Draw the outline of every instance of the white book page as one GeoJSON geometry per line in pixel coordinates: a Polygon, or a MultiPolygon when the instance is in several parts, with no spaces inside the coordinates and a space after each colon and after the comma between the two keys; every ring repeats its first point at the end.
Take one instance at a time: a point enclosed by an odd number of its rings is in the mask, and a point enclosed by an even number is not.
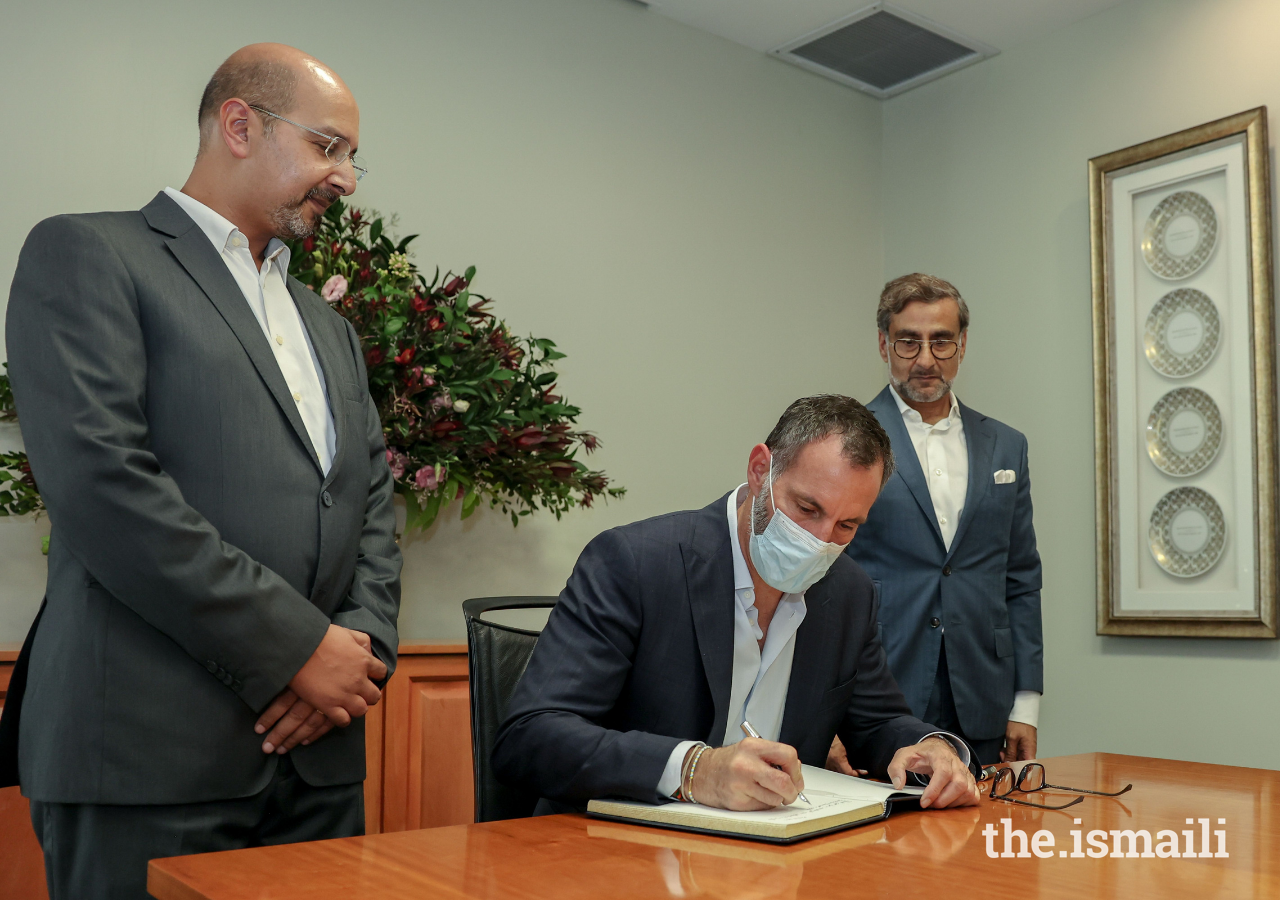
{"type": "Polygon", "coordinates": [[[730,820],[748,819],[783,824],[802,822],[855,810],[874,804],[882,804],[894,795],[921,796],[924,788],[908,787],[898,790],[893,785],[855,778],[827,770],[805,765],[802,770],[808,804],[798,798],[790,805],[764,811],[732,811],[696,804],[674,802],[665,806],[702,817],[730,820]]]}

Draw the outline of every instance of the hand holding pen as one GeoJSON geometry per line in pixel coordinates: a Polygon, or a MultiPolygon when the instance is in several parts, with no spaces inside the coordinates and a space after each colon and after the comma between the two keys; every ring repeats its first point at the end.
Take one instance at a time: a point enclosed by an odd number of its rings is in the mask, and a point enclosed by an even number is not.
{"type": "MultiPolygon", "coordinates": [[[[760,734],[756,730],[749,721],[743,720],[741,727],[744,733],[749,737],[757,739],[762,739],[760,734]]],[[[798,798],[807,804],[812,805],[802,790],[797,792],[798,798]]],[[[781,766],[773,766],[784,771],[781,766]]]]}

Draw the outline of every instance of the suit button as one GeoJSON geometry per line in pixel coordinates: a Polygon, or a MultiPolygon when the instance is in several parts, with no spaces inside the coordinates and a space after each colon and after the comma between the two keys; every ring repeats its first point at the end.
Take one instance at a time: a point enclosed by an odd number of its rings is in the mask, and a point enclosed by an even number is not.
{"type": "Polygon", "coordinates": [[[942,574],[945,576],[949,576],[951,574],[952,570],[949,565],[945,565],[942,570],[942,574]]]}
{"type": "Polygon", "coordinates": [[[940,619],[937,617],[932,617],[930,620],[930,626],[935,628],[939,627],[940,623],[940,619]]]}
{"type": "Polygon", "coordinates": [[[321,499],[325,507],[332,507],[334,502],[332,496],[327,490],[322,493],[321,499]]]}
{"type": "Polygon", "coordinates": [[[219,671],[219,667],[217,665],[215,661],[210,660],[206,662],[206,668],[211,674],[215,674],[219,671]]]}

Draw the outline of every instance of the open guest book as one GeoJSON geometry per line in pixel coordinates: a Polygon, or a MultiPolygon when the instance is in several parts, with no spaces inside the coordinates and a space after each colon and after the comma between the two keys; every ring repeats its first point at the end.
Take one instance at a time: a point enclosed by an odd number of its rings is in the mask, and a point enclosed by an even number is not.
{"type": "Polygon", "coordinates": [[[789,843],[883,819],[897,809],[916,808],[924,788],[906,787],[897,790],[891,785],[848,776],[823,769],[803,765],[804,791],[811,804],[798,799],[791,805],[772,810],[743,812],[718,809],[694,803],[676,802],[655,805],[623,800],[591,800],[586,811],[594,817],[681,830],[779,843],[789,843]]]}

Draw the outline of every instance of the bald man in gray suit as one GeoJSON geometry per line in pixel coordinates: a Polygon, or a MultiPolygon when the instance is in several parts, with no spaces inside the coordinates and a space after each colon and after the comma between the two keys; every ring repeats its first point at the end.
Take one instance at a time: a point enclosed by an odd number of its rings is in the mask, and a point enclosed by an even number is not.
{"type": "Polygon", "coordinates": [[[288,274],[288,240],[307,235],[330,202],[355,190],[359,115],[351,94],[334,72],[294,48],[257,44],[232,55],[209,82],[200,107],[201,145],[193,172],[181,191],[166,189],[139,212],[62,216],[37,224],[22,250],[7,312],[7,341],[12,383],[30,459],[52,523],[46,604],[29,640],[17,764],[55,899],[146,897],[146,862],[155,857],[363,833],[364,716],[396,659],[400,560],[394,537],[393,484],[357,338],[349,324],[288,274]]]}

